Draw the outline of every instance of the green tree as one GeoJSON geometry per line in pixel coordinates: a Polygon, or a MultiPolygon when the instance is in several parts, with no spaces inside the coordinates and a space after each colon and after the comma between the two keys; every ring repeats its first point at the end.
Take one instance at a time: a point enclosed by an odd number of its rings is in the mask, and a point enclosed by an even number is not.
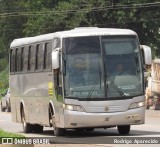
{"type": "Polygon", "coordinates": [[[40,35],[38,34],[53,32],[63,30],[70,29],[81,26],[82,27],[90,26],[105,27],[128,28],[136,31],[139,36],[141,44],[145,44],[151,46],[153,50],[154,55],[158,54],[157,50],[160,45],[159,42],[159,32],[158,34],[160,23],[160,3],[155,0],[140,0],[135,2],[126,0],[107,0],[109,1],[103,0],[87,0],[89,1],[81,0],[61,0],[57,1],[51,5],[47,4],[43,6],[45,0],[40,0],[34,3],[28,3],[28,8],[34,11],[33,15],[30,15],[27,22],[25,26],[25,33],[27,36],[40,35]]]}
{"type": "Polygon", "coordinates": [[[136,31],[139,36],[141,44],[145,44],[151,46],[153,50],[154,54],[158,56],[158,50],[157,50],[160,45],[159,33],[160,19],[160,3],[155,0],[141,0],[137,1],[125,0],[88,0],[89,1],[83,0],[38,0],[34,1],[28,0],[15,0],[17,1],[9,0],[1,0],[0,3],[0,29],[1,37],[0,41],[4,44],[0,47],[0,54],[2,50],[8,54],[9,45],[12,40],[16,38],[29,36],[33,36],[41,34],[70,29],[77,27],[84,27],[91,26],[103,27],[128,28],[136,31]]]}

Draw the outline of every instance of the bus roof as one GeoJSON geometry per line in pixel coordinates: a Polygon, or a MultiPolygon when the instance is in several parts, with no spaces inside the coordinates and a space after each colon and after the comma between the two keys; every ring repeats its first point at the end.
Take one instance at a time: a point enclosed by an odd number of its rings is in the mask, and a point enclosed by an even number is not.
{"type": "Polygon", "coordinates": [[[10,48],[12,48],[25,45],[34,43],[38,42],[51,40],[55,37],[65,38],[69,37],[73,37],[88,36],[94,36],[117,35],[137,35],[134,31],[127,29],[123,29],[107,28],[90,27],[79,27],[81,28],[77,28],[70,30],[66,31],[62,31],[53,33],[47,34],[31,37],[21,38],[13,40],[10,46],[10,48]]]}

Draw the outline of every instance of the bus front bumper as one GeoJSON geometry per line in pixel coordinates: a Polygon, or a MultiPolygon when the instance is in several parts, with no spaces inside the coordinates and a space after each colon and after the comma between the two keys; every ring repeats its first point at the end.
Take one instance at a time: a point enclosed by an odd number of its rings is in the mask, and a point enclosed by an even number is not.
{"type": "Polygon", "coordinates": [[[63,126],[59,126],[61,127],[66,128],[80,128],[91,127],[98,128],[103,127],[101,128],[123,125],[133,125],[144,124],[145,112],[145,107],[139,107],[141,108],[134,109],[130,109],[127,111],[123,112],[105,113],[92,113],[80,112],[76,111],[64,110],[64,121],[63,126]]]}

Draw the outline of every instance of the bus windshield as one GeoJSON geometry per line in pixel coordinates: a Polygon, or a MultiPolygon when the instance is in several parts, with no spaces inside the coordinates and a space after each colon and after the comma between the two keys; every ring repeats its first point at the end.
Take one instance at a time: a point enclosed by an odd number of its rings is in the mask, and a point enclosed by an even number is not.
{"type": "Polygon", "coordinates": [[[90,97],[104,97],[104,86],[102,86],[103,77],[102,74],[101,50],[100,47],[99,37],[78,37],[74,38],[66,38],[65,41],[66,66],[65,85],[65,92],[66,96],[71,97],[87,98],[90,97]]]}
{"type": "Polygon", "coordinates": [[[88,99],[93,98],[99,99],[98,98],[110,99],[114,98],[121,99],[126,98],[131,96],[135,96],[143,94],[142,73],[140,54],[137,40],[135,36],[117,36],[113,37],[109,36],[101,36],[103,37],[95,36],[90,36],[86,37],[79,37],[65,38],[63,44],[63,50],[65,57],[65,64],[64,85],[65,97],[72,98],[79,98],[77,99],[86,98],[88,99]]]}
{"type": "Polygon", "coordinates": [[[118,36],[112,37],[104,37],[106,36],[102,37],[102,47],[104,54],[105,71],[105,75],[107,91],[107,97],[115,97],[122,96],[125,98],[128,96],[135,96],[142,95],[143,93],[143,87],[142,80],[143,82],[142,69],[142,65],[140,56],[140,52],[138,43],[138,39],[134,36],[130,36],[116,37],[118,36]]]}

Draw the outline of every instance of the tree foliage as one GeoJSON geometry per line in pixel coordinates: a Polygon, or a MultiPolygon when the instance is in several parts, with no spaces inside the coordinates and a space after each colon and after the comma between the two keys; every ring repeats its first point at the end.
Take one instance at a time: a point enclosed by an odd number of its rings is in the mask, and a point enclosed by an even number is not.
{"type": "MultiPolygon", "coordinates": [[[[129,0],[90,0],[86,1],[86,0],[40,0],[33,1],[29,0],[0,0],[0,45],[0,56],[1,60],[8,60],[8,52],[10,43],[13,39],[22,37],[33,36],[41,34],[70,29],[77,27],[85,27],[92,26],[112,28],[127,28],[136,31],[139,37],[141,44],[145,44],[151,46],[154,56],[159,56],[160,42],[160,2],[153,0],[141,0],[137,1],[129,0]]],[[[0,64],[0,71],[6,68],[0,64]]]]}

